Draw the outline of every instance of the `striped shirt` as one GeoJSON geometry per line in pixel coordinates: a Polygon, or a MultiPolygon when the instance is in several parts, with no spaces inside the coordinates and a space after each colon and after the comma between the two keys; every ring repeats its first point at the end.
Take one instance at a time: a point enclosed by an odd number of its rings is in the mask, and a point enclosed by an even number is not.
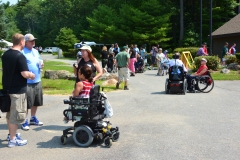
{"type": "Polygon", "coordinates": [[[82,90],[79,94],[79,97],[85,98],[89,98],[90,91],[93,85],[93,83],[86,81],[82,81],[83,85],[83,89],[82,90]]]}

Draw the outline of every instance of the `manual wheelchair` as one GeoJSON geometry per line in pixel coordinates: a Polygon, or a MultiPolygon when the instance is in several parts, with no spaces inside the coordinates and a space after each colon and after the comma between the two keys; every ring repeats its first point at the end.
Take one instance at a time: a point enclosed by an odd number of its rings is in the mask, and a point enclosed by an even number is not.
{"type": "Polygon", "coordinates": [[[183,70],[183,67],[175,65],[176,66],[171,66],[168,70],[169,76],[170,77],[166,79],[165,86],[165,90],[166,94],[173,93],[181,93],[185,95],[187,90],[187,85],[186,74],[183,70]]]}
{"type": "Polygon", "coordinates": [[[89,98],[70,97],[69,100],[64,100],[64,104],[69,104],[69,109],[65,109],[63,112],[66,120],[75,121],[74,126],[63,130],[63,134],[61,137],[61,143],[66,145],[68,134],[71,134],[76,145],[83,147],[88,147],[92,143],[94,138],[97,139],[103,140],[105,145],[108,147],[111,147],[112,143],[118,141],[120,133],[118,127],[112,128],[110,121],[102,121],[106,116],[104,113],[105,108],[104,107],[104,100],[106,99],[100,91],[99,93],[100,87],[99,85],[96,85],[91,88],[89,98]]]}
{"type": "Polygon", "coordinates": [[[191,88],[193,89],[192,92],[196,93],[198,91],[204,93],[209,93],[214,87],[214,80],[213,80],[209,71],[207,71],[204,75],[196,77],[195,78],[191,80],[191,88]]]}

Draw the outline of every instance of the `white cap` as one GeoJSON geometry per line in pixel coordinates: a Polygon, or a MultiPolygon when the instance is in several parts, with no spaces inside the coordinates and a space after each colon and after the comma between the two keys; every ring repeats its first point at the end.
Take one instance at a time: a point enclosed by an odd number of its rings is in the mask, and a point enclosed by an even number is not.
{"type": "Polygon", "coordinates": [[[91,53],[92,51],[91,47],[87,45],[83,45],[80,49],[81,50],[86,49],[84,50],[89,50],[91,53]]]}
{"type": "Polygon", "coordinates": [[[26,42],[27,41],[32,41],[36,39],[38,38],[36,38],[31,34],[27,34],[24,36],[26,42]]]}
{"type": "Polygon", "coordinates": [[[201,60],[206,62],[208,61],[204,58],[201,59],[201,60]]]}

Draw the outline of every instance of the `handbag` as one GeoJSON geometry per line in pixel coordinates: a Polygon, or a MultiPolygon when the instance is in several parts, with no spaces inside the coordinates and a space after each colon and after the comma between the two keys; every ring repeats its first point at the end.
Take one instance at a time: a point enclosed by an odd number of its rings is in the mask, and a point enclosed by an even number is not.
{"type": "Polygon", "coordinates": [[[10,111],[11,101],[9,94],[7,93],[1,89],[0,92],[0,106],[1,112],[9,112],[10,111]]]}

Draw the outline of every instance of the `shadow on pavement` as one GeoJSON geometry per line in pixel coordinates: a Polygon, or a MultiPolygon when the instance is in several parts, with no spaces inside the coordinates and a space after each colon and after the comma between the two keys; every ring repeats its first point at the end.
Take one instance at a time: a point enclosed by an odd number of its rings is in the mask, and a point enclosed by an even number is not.
{"type": "MultiPolygon", "coordinates": [[[[94,140],[90,146],[88,147],[80,147],[76,145],[72,137],[73,136],[68,136],[67,141],[67,142],[64,146],[61,142],[61,136],[54,136],[52,139],[46,142],[38,142],[37,144],[37,148],[67,148],[65,149],[73,148],[94,148],[98,147],[102,148],[106,148],[103,142],[104,141],[94,139],[94,140]]],[[[0,146],[1,148],[1,144],[0,146]]]]}
{"type": "Polygon", "coordinates": [[[68,126],[64,126],[54,125],[45,125],[41,126],[36,127],[38,128],[31,129],[36,131],[47,130],[63,130],[67,128],[68,128],[68,126]]]}
{"type": "Polygon", "coordinates": [[[153,92],[150,94],[166,94],[166,92],[164,91],[160,91],[162,92],[153,92]]]}

